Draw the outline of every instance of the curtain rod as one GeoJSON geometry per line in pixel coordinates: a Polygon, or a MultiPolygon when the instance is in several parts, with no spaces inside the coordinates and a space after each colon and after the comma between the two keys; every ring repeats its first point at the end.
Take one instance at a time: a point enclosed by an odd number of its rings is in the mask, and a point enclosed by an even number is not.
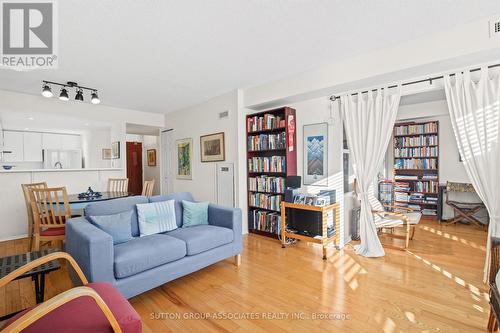
{"type": "MultiPolygon", "coordinates": [[[[428,81],[432,84],[433,79],[434,80],[443,79],[445,75],[439,75],[441,76],[432,77],[425,79],[418,80],[406,82],[402,83],[401,86],[406,86],[421,83],[428,81]]],[[[334,101],[340,98],[340,96],[337,96],[333,95],[331,96],[330,97],[330,101],[334,101]]],[[[500,67],[500,63],[488,66],[488,68],[491,68],[500,67]]],[[[475,68],[468,71],[471,72],[475,72],[481,70],[481,68],[475,68]]],[[[391,88],[395,88],[399,86],[397,85],[392,85],[387,87],[387,89],[391,88]]],[[[365,90],[367,91],[362,91],[361,94],[366,93],[370,90],[365,90]]],[[[351,95],[358,95],[358,92],[350,94],[351,95]]],[[[449,74],[449,76],[455,76],[454,72],[453,74],[449,74]]],[[[377,89],[372,89],[373,92],[377,91],[377,89]]]]}

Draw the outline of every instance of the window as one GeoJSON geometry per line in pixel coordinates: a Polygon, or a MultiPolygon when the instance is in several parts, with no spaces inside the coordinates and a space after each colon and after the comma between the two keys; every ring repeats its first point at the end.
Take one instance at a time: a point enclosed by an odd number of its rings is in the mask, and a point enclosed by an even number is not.
{"type": "Polygon", "coordinates": [[[344,193],[348,193],[353,191],[354,176],[353,171],[352,163],[350,159],[350,152],[348,146],[347,137],[345,132],[345,128],[343,125],[343,181],[344,193]]]}

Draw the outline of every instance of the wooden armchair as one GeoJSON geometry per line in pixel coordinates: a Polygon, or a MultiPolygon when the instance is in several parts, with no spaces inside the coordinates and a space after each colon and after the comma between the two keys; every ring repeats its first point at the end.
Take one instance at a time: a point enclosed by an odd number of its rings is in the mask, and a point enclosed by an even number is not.
{"type": "Polygon", "coordinates": [[[403,228],[405,231],[405,235],[399,235],[392,232],[384,234],[390,237],[406,240],[404,248],[394,246],[390,244],[383,244],[384,247],[392,248],[400,250],[404,250],[408,248],[409,244],[409,241],[413,239],[416,227],[416,225],[420,222],[421,214],[422,213],[416,212],[412,209],[407,207],[383,205],[373,196],[370,201],[375,225],[378,231],[382,232],[387,229],[393,230],[395,228],[403,228]],[[394,210],[401,210],[405,212],[390,212],[385,209],[390,208],[394,210]]]}
{"type": "Polygon", "coordinates": [[[22,274],[45,263],[58,259],[64,259],[68,261],[71,267],[82,282],[83,286],[70,289],[35,307],[21,312],[8,320],[2,328],[2,332],[8,333],[19,332],[27,333],[36,332],[40,333],[47,332],[108,332],[112,331],[118,333],[140,333],[142,329],[141,319],[125,298],[109,283],[89,283],[79,266],[69,254],[64,252],[55,252],[33,261],[28,264],[13,271],[0,280],[0,287],[4,286],[22,274]]]}

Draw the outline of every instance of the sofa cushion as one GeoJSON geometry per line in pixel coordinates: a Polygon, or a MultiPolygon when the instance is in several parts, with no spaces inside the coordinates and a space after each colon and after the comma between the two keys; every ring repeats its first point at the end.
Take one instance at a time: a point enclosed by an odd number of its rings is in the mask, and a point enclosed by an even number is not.
{"type": "MultiPolygon", "coordinates": [[[[53,310],[33,323],[22,331],[24,333],[39,332],[70,332],[74,333],[93,332],[97,333],[102,332],[112,332],[112,329],[106,317],[93,299],[89,297],[79,297],[53,310]]],[[[116,319],[123,333],[140,333],[142,330],[141,318],[127,300],[109,282],[101,282],[97,283],[89,283],[87,287],[94,289],[108,306],[116,319]]],[[[6,328],[10,324],[30,310],[30,309],[21,312],[8,320],[2,329],[6,328]]]]}
{"type": "Polygon", "coordinates": [[[137,209],[140,234],[141,237],[154,234],[167,232],[177,228],[175,214],[175,200],[168,200],[170,201],[152,202],[154,203],[140,204],[136,205],[137,209]]]}
{"type": "Polygon", "coordinates": [[[183,221],[182,228],[190,227],[198,225],[208,225],[208,210],[209,202],[194,202],[182,200],[183,212],[183,221]]]}
{"type": "Polygon", "coordinates": [[[112,236],[114,245],[122,243],[129,241],[132,237],[131,232],[131,224],[132,210],[129,211],[110,215],[90,216],[91,222],[100,229],[112,236]]]}
{"type": "Polygon", "coordinates": [[[187,250],[187,255],[193,255],[233,242],[233,232],[231,229],[209,225],[200,225],[187,228],[180,228],[167,233],[165,234],[177,238],[185,242],[187,250]]]}
{"type": "Polygon", "coordinates": [[[139,236],[139,231],[137,213],[135,204],[139,204],[148,203],[148,198],[144,196],[133,196],[129,197],[116,199],[92,203],[86,206],[85,211],[85,215],[89,220],[89,216],[110,215],[132,210],[133,211],[131,219],[131,228],[132,236],[135,237],[139,236]]]}
{"type": "Polygon", "coordinates": [[[140,273],[146,270],[186,257],[186,245],[184,241],[164,234],[155,234],[147,236],[135,238],[125,243],[119,244],[114,246],[114,272],[116,278],[123,278],[140,273]]]}
{"type": "Polygon", "coordinates": [[[182,202],[183,200],[188,201],[194,201],[193,197],[192,197],[191,193],[187,192],[180,192],[174,193],[168,195],[164,195],[154,196],[149,198],[149,202],[158,202],[162,201],[175,200],[175,207],[176,223],[178,227],[181,227],[183,222],[183,213],[182,202]]]}

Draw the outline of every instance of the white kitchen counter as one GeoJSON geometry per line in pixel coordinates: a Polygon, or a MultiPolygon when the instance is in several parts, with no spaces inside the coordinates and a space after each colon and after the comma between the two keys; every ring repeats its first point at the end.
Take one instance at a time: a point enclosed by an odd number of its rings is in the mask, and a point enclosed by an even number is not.
{"type": "Polygon", "coordinates": [[[121,168],[91,168],[69,169],[21,169],[15,168],[15,167],[10,170],[6,170],[1,167],[0,168],[0,173],[15,173],[46,172],[75,172],[96,171],[119,171],[124,170],[121,168]]]}

